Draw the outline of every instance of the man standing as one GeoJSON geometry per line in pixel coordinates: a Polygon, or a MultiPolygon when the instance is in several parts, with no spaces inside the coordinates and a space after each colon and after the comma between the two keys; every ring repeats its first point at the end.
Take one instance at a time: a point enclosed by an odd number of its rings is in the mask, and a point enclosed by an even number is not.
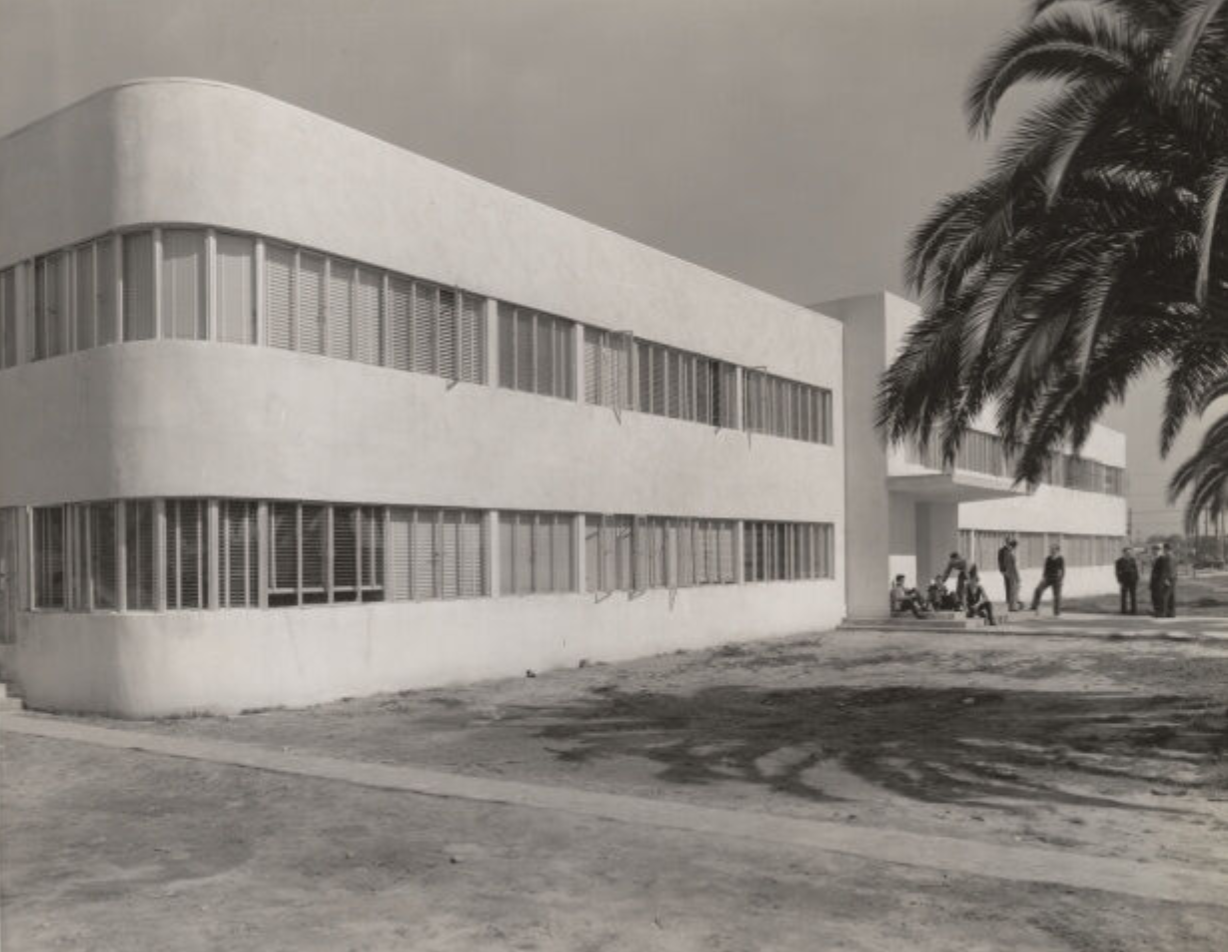
{"type": "Polygon", "coordinates": [[[1020,577],[1017,565],[1016,551],[1017,541],[1013,536],[1008,536],[997,554],[999,570],[1003,577],[1005,585],[1007,607],[1008,611],[1023,610],[1023,604],[1019,601],[1020,577]]]}
{"type": "Polygon", "coordinates": [[[1126,547],[1122,551],[1122,555],[1115,561],[1115,570],[1116,578],[1120,588],[1120,614],[1126,614],[1137,615],[1137,586],[1139,579],[1139,569],[1130,548],[1126,547]],[[1127,613],[1127,603],[1130,607],[1127,613]]]}
{"type": "Polygon", "coordinates": [[[942,578],[944,582],[950,577],[952,573],[956,573],[956,597],[961,608],[965,603],[965,593],[968,577],[968,563],[958,552],[951,552],[945,572],[942,578]]]}
{"type": "Polygon", "coordinates": [[[1156,556],[1153,563],[1150,583],[1153,613],[1156,617],[1175,617],[1175,597],[1176,569],[1169,543],[1164,543],[1162,547],[1155,546],[1156,556]]]}
{"type": "Polygon", "coordinates": [[[1052,588],[1054,601],[1054,616],[1061,616],[1061,595],[1065,569],[1064,559],[1061,554],[1060,545],[1055,544],[1051,546],[1050,554],[1045,560],[1041,581],[1035,590],[1032,605],[1032,612],[1038,612],[1041,599],[1046,589],[1052,588]]]}

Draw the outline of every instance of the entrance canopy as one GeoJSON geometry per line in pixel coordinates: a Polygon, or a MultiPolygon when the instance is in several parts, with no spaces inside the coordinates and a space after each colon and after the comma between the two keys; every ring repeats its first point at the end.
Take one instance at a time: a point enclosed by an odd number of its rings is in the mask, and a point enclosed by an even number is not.
{"type": "Polygon", "coordinates": [[[889,476],[887,482],[889,491],[910,496],[920,502],[939,502],[958,503],[1028,496],[1032,493],[1026,486],[1014,484],[1010,479],[965,471],[955,471],[889,476]]]}

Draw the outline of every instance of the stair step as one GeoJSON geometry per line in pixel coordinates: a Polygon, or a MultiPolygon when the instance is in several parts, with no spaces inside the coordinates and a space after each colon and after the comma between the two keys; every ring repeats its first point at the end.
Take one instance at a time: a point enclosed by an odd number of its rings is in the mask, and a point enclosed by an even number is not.
{"type": "Polygon", "coordinates": [[[7,712],[20,711],[24,709],[24,702],[19,698],[11,697],[0,698],[0,713],[7,712]]]}
{"type": "Polygon", "coordinates": [[[980,618],[953,618],[949,619],[931,618],[918,619],[909,618],[907,619],[848,619],[838,627],[843,630],[947,630],[956,629],[960,630],[981,628],[986,626],[985,620],[980,618]]]}

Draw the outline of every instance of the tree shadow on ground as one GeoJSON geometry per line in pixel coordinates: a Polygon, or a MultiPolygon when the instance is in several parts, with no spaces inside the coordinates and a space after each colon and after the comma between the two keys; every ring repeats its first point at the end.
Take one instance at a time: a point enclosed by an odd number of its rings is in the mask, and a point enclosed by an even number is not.
{"type": "Polygon", "coordinates": [[[733,780],[761,784],[795,796],[817,801],[845,799],[823,787],[833,767],[904,797],[930,802],[963,802],[1005,799],[1124,806],[1117,796],[1163,785],[1171,793],[1224,784],[1223,758],[1228,745],[1228,720],[1222,700],[1158,695],[1087,694],[915,687],[817,687],[777,690],[740,686],[713,687],[689,695],[643,691],[627,692],[608,686],[595,689],[590,699],[553,708],[521,708],[511,718],[532,720],[540,738],[567,743],[553,753],[563,761],[583,763],[624,756],[639,756],[661,764],[659,779],[676,784],[704,784],[733,780]]]}

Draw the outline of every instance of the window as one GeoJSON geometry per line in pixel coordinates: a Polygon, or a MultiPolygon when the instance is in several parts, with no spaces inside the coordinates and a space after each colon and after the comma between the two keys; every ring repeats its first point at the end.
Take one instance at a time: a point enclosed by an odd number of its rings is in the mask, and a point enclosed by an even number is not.
{"type": "Polygon", "coordinates": [[[214,295],[217,325],[217,340],[227,343],[251,344],[256,342],[255,243],[251,238],[233,234],[219,233],[216,237],[216,253],[214,295]]]}
{"type": "Polygon", "coordinates": [[[116,504],[112,502],[92,503],[88,508],[88,546],[90,554],[90,591],[92,598],[92,610],[114,610],[118,608],[118,539],[116,531],[116,504]]]}
{"type": "Polygon", "coordinates": [[[1001,477],[1010,477],[1011,473],[1008,459],[1001,440],[997,435],[976,431],[969,431],[965,436],[957,452],[955,464],[956,468],[1001,477]]]}
{"type": "Polygon", "coordinates": [[[166,229],[161,232],[161,299],[160,303],[161,333],[164,339],[203,340],[207,338],[206,304],[205,299],[206,271],[205,234],[202,230],[166,229]]]}
{"type": "Polygon", "coordinates": [[[294,320],[295,253],[291,248],[267,243],[265,251],[265,307],[268,345],[291,350],[295,347],[294,320]]]}
{"type": "Polygon", "coordinates": [[[92,348],[96,342],[96,324],[97,296],[94,244],[85,244],[78,247],[73,254],[74,271],[73,286],[73,304],[72,309],[74,320],[73,349],[80,350],[92,348]]]}
{"type": "Polygon", "coordinates": [[[459,379],[464,382],[485,383],[486,341],[485,307],[483,299],[463,293],[461,299],[459,354],[459,379]]]}
{"type": "Polygon", "coordinates": [[[297,309],[295,316],[295,349],[301,352],[320,355],[324,353],[325,331],[325,257],[303,251],[298,253],[298,265],[296,281],[297,309]]]}
{"type": "Polygon", "coordinates": [[[10,268],[0,272],[0,369],[14,366],[19,362],[16,350],[18,315],[16,305],[16,268],[10,268]]]}
{"type": "Polygon", "coordinates": [[[732,427],[735,421],[733,416],[736,369],[732,364],[638,339],[635,343],[636,409],[643,412],[721,427],[732,427]]]}
{"type": "Polygon", "coordinates": [[[1116,495],[1122,495],[1124,491],[1123,470],[1092,460],[1083,459],[1077,456],[1066,454],[1054,468],[1052,483],[1071,489],[1116,495]]]}
{"type": "Polygon", "coordinates": [[[666,529],[667,520],[659,517],[637,517],[634,522],[633,546],[636,557],[635,571],[637,586],[640,590],[665,587],[669,584],[667,536],[666,529]]]}
{"type": "Polygon", "coordinates": [[[331,592],[334,602],[353,601],[358,600],[359,570],[358,562],[359,552],[359,512],[357,507],[338,507],[333,507],[332,571],[331,592]]]}
{"type": "Polygon", "coordinates": [[[269,606],[293,605],[298,603],[299,574],[298,569],[298,505],[291,503],[274,503],[269,506],[269,531],[270,535],[269,554],[270,561],[269,574],[269,606]]]}
{"type": "Polygon", "coordinates": [[[394,507],[389,510],[388,554],[392,599],[430,600],[480,597],[487,594],[485,579],[486,541],[482,513],[476,510],[436,509],[394,507]]]}
{"type": "Polygon", "coordinates": [[[151,339],[155,336],[154,311],[154,265],[153,241],[151,232],[137,232],[123,235],[123,340],[128,341],[151,339]]]}
{"type": "MultiPolygon", "coordinates": [[[[269,504],[269,606],[279,606],[384,600],[383,507],[285,503],[269,504]]],[[[233,514],[236,528],[231,530],[238,543],[240,531],[253,540],[254,503],[237,504],[233,514]]],[[[242,594],[242,585],[236,582],[231,598],[237,603],[242,594]]],[[[255,579],[249,570],[238,578],[254,587],[255,579]]],[[[240,548],[240,557],[252,558],[251,541],[245,555],[240,548]]],[[[238,576],[238,567],[235,563],[229,573],[238,576]]],[[[248,604],[254,603],[249,587],[248,604]]]]}
{"type": "Polygon", "coordinates": [[[34,561],[34,606],[38,609],[61,609],[66,607],[66,580],[64,506],[39,507],[33,510],[34,561]]]}
{"type": "Polygon", "coordinates": [[[585,399],[587,403],[622,409],[632,408],[633,404],[632,365],[632,337],[628,334],[621,334],[589,327],[584,327],[584,367],[585,399]]]}
{"type": "Polygon", "coordinates": [[[574,397],[574,351],[573,342],[574,324],[568,320],[500,303],[499,308],[499,385],[505,388],[568,399],[574,397]]]}
{"type": "Polygon", "coordinates": [[[506,595],[573,591],[573,515],[559,513],[501,512],[499,516],[500,560],[500,592],[506,595]]]}
{"type": "Polygon", "coordinates": [[[206,501],[198,499],[168,499],[165,503],[165,558],[166,605],[169,610],[208,608],[209,545],[208,507],[206,501]]]}
{"type": "Polygon", "coordinates": [[[70,294],[72,273],[70,255],[58,252],[36,258],[34,269],[34,300],[32,336],[32,360],[40,360],[66,353],[68,328],[67,313],[70,303],[70,294]]]}
{"type": "Polygon", "coordinates": [[[116,259],[118,238],[106,237],[94,242],[96,279],[95,286],[95,339],[98,346],[114,343],[117,339],[117,288],[116,259]]]}
{"type": "Polygon", "coordinates": [[[328,541],[327,533],[328,507],[313,504],[275,503],[269,506],[271,543],[269,547],[270,571],[269,604],[275,606],[322,603],[327,601],[328,594],[325,582],[328,541]]]}
{"type": "Polygon", "coordinates": [[[387,359],[387,366],[469,382],[484,382],[484,324],[480,299],[460,292],[424,281],[394,275],[389,278],[389,334],[391,351],[387,359]]]}
{"type": "Polygon", "coordinates": [[[586,590],[593,592],[634,591],[633,564],[633,517],[628,515],[613,515],[591,514],[586,517],[585,527],[586,565],[586,590]]]}
{"type": "Polygon", "coordinates": [[[151,500],[127,501],[125,508],[125,554],[127,610],[153,610],[155,606],[155,533],[154,504],[151,500]]]}
{"type": "Polygon", "coordinates": [[[734,522],[700,519],[676,519],[672,520],[671,530],[675,540],[676,562],[676,587],[713,584],[729,584],[735,582],[734,549],[734,522]]]}
{"type": "Polygon", "coordinates": [[[781,581],[828,578],[834,578],[834,527],[829,524],[801,523],[745,522],[744,527],[743,554],[745,581],[781,581]]]}
{"type": "Polygon", "coordinates": [[[356,270],[353,264],[333,259],[329,261],[328,278],[327,323],[326,351],[329,357],[351,359],[353,355],[353,295],[356,270]]]}
{"type": "Polygon", "coordinates": [[[328,602],[328,588],[326,580],[328,573],[328,507],[316,504],[304,504],[299,507],[299,590],[301,604],[318,604],[328,602]]]}
{"type": "Polygon", "coordinates": [[[256,502],[238,500],[222,500],[219,504],[218,520],[219,524],[219,604],[223,607],[258,607],[257,579],[258,555],[258,511],[256,502]]]}
{"type": "Polygon", "coordinates": [[[274,346],[440,376],[466,382],[484,383],[485,351],[484,305],[481,298],[449,288],[303,250],[267,242],[265,254],[265,300],[268,343],[274,346]],[[387,354],[384,339],[384,323],[387,322],[387,354]]]}
{"type": "Polygon", "coordinates": [[[329,356],[356,360],[375,365],[381,364],[381,278],[377,273],[337,259],[329,259],[328,327],[327,350],[329,356]]]}
{"type": "Polygon", "coordinates": [[[40,508],[34,511],[35,552],[34,559],[35,605],[39,609],[56,608],[83,611],[116,609],[117,605],[116,571],[118,550],[115,526],[115,502],[40,508]]]}
{"type": "Polygon", "coordinates": [[[373,365],[382,364],[382,331],[381,308],[382,281],[379,275],[368,269],[360,269],[357,274],[354,292],[354,359],[373,365]]]}
{"type": "Polygon", "coordinates": [[[385,555],[384,547],[385,529],[385,510],[381,507],[364,506],[359,511],[359,556],[360,600],[365,601],[384,601],[385,555]]]}
{"type": "Polygon", "coordinates": [[[744,375],[743,398],[743,427],[749,431],[786,438],[831,445],[832,440],[832,400],[830,390],[785,379],[756,370],[746,370],[744,375]]]}

